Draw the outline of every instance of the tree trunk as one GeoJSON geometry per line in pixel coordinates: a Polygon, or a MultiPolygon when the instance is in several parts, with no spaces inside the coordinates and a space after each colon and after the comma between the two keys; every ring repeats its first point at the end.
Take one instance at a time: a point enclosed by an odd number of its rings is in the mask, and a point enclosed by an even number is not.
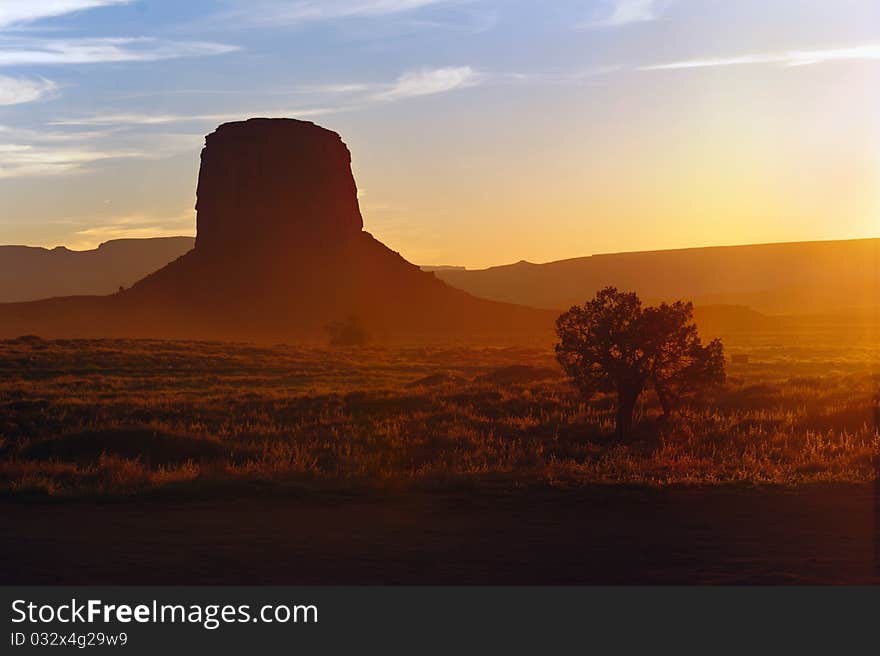
{"type": "Polygon", "coordinates": [[[662,423],[666,423],[671,419],[675,405],[670,395],[667,394],[658,389],[657,392],[658,400],[660,404],[662,412],[661,421],[662,423]]]}
{"type": "Polygon", "coordinates": [[[635,405],[640,394],[641,390],[637,388],[623,388],[618,391],[618,403],[616,421],[616,434],[619,439],[626,438],[631,434],[635,405]]]}

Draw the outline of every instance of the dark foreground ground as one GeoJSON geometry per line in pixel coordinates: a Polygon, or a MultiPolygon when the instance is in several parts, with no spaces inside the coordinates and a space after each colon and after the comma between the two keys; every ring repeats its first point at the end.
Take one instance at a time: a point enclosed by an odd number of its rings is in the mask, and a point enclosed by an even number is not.
{"type": "Polygon", "coordinates": [[[507,493],[443,492],[323,498],[286,495],[216,501],[145,499],[135,501],[50,503],[5,500],[0,507],[0,570],[5,584],[585,584],[694,583],[833,584],[874,582],[874,487],[865,485],[810,485],[797,488],[714,487],[657,489],[606,487],[507,493]]]}

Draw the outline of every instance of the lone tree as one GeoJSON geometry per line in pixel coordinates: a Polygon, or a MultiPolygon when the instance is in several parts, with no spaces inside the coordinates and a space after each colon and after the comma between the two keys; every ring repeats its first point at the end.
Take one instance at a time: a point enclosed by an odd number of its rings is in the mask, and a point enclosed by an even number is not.
{"type": "Polygon", "coordinates": [[[721,383],[725,380],[723,346],[718,338],[703,346],[693,320],[693,306],[689,301],[644,308],[637,294],[607,287],[582,306],[575,306],[560,316],[556,323],[559,342],[555,348],[558,361],[573,383],[589,398],[599,392],[617,393],[616,432],[619,437],[626,437],[631,431],[636,402],[645,389],[651,387],[656,391],[665,419],[675,412],[684,401],[705,387],[721,383]]]}

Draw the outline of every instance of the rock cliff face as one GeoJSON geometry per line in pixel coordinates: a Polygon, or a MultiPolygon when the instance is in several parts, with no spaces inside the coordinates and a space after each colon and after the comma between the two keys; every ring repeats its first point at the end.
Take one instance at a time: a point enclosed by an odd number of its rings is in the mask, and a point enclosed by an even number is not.
{"type": "Polygon", "coordinates": [[[252,119],[248,121],[224,124],[206,138],[206,145],[202,152],[197,195],[197,249],[227,255],[237,251],[252,250],[269,251],[329,247],[358,235],[364,227],[357,200],[357,189],[350,167],[351,155],[339,135],[311,123],[288,119],[252,119]]]}
{"type": "Polygon", "coordinates": [[[0,335],[13,336],[31,332],[46,336],[128,336],[288,341],[322,334],[327,324],[356,314],[377,339],[431,340],[551,335],[553,313],[480,299],[453,288],[411,264],[364,231],[348,149],[337,134],[308,122],[285,119],[255,119],[222,125],[205,139],[197,193],[197,235],[194,249],[124,291],[109,297],[70,298],[0,306],[0,335]]]}

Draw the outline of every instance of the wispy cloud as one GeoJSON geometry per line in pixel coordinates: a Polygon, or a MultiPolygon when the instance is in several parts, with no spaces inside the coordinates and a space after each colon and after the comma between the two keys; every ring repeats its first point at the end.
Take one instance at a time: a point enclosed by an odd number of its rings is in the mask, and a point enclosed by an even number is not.
{"type": "Polygon", "coordinates": [[[238,46],[202,41],[177,41],[143,37],[61,38],[15,34],[21,26],[37,23],[32,29],[37,30],[42,19],[67,15],[74,12],[129,3],[133,0],[0,0],[0,66],[54,65],[123,62],[151,62],[165,59],[226,54],[239,50],[238,46]]]}
{"type": "Polygon", "coordinates": [[[241,27],[263,27],[284,26],[300,23],[348,18],[378,16],[409,12],[434,5],[468,2],[465,0],[301,0],[297,1],[281,0],[233,0],[231,8],[214,16],[208,23],[241,27]]]}
{"type": "Polygon", "coordinates": [[[880,44],[869,44],[860,46],[839,48],[810,50],[799,50],[771,53],[754,53],[725,57],[698,58],[639,67],[639,70],[650,71],[671,70],[750,65],[804,66],[831,62],[852,61],[873,61],[880,60],[880,44]]]}
{"type": "Polygon", "coordinates": [[[195,214],[193,209],[185,210],[174,216],[155,216],[148,214],[134,214],[106,219],[96,226],[94,219],[88,219],[89,227],[73,232],[74,239],[70,244],[71,248],[78,249],[93,248],[107,240],[127,238],[147,238],[174,235],[193,235],[195,231],[195,214]]]}
{"type": "Polygon", "coordinates": [[[153,38],[134,38],[35,39],[31,38],[0,39],[0,66],[80,64],[118,62],[147,62],[184,57],[218,55],[238,51],[239,47],[232,45],[198,41],[165,41],[153,38]]]}
{"type": "Polygon", "coordinates": [[[60,148],[39,146],[34,144],[0,143],[0,178],[23,177],[68,173],[80,169],[85,165],[102,160],[124,157],[132,157],[143,156],[143,153],[130,151],[116,150],[87,149],[74,146],[60,148]]]}
{"type": "Polygon", "coordinates": [[[340,83],[338,84],[328,84],[304,85],[281,89],[270,90],[271,93],[285,93],[311,95],[344,95],[366,91],[370,89],[370,85],[363,83],[340,83]]]}
{"type": "Polygon", "coordinates": [[[253,116],[308,118],[335,112],[342,109],[329,107],[300,109],[293,108],[235,112],[211,114],[164,114],[130,113],[109,113],[78,117],[70,117],[50,121],[48,125],[57,126],[145,126],[164,125],[182,123],[218,123],[228,121],[242,120],[253,116]]]}
{"type": "Polygon", "coordinates": [[[186,122],[195,122],[209,120],[222,120],[223,115],[194,115],[172,114],[126,113],[108,113],[85,116],[62,118],[47,123],[52,126],[102,126],[125,125],[138,125],[142,126],[161,125],[186,122]]]}
{"type": "Polygon", "coordinates": [[[142,98],[180,96],[245,96],[252,97],[257,95],[276,96],[345,96],[365,92],[371,90],[372,86],[367,83],[310,84],[272,87],[256,89],[245,86],[224,89],[220,88],[193,88],[131,92],[119,94],[112,97],[117,100],[128,100],[142,98]]]}
{"type": "MultiPolygon", "coordinates": [[[[48,122],[49,129],[43,132],[0,127],[0,140],[6,139],[8,143],[0,143],[0,178],[50,175],[88,170],[91,165],[104,160],[122,158],[159,158],[190,151],[195,152],[202,142],[204,131],[219,123],[257,116],[294,117],[304,119],[417,97],[439,94],[480,84],[491,77],[480,73],[468,66],[416,70],[405,73],[392,82],[346,83],[299,88],[306,93],[325,94],[325,106],[259,108],[247,107],[240,111],[217,113],[159,113],[112,111],[84,116],[64,117],[48,122]],[[181,133],[164,133],[155,131],[171,125],[180,125],[181,133]]],[[[122,234],[118,225],[114,234],[122,234]]],[[[142,230],[126,226],[125,230],[142,230]]]]}
{"type": "Polygon", "coordinates": [[[638,23],[654,21],[659,17],[661,9],[659,0],[607,0],[602,12],[594,20],[583,23],[577,26],[583,28],[613,28],[638,23]]]}
{"type": "Polygon", "coordinates": [[[295,107],[245,108],[237,112],[211,113],[206,114],[115,112],[109,112],[84,116],[63,117],[49,122],[50,126],[152,126],[187,123],[219,123],[244,119],[250,117],[288,117],[306,119],[342,112],[358,110],[377,103],[392,102],[414,97],[438,94],[481,84],[486,77],[468,66],[416,70],[404,73],[393,83],[368,83],[330,85],[310,88],[311,92],[340,97],[335,105],[332,101],[322,106],[295,107]]]}
{"type": "Polygon", "coordinates": [[[70,131],[56,131],[44,129],[30,129],[5,125],[0,125],[0,140],[13,141],[24,143],[57,143],[86,142],[106,138],[117,132],[116,128],[96,130],[70,131]]]}
{"type": "Polygon", "coordinates": [[[128,4],[132,0],[3,0],[0,4],[0,29],[33,22],[41,19],[55,17],[79,11],[106,6],[128,4]]]}
{"type": "Polygon", "coordinates": [[[574,86],[589,83],[595,79],[626,70],[622,65],[601,65],[587,68],[572,72],[533,72],[529,73],[519,72],[498,73],[488,76],[481,76],[481,79],[485,77],[496,83],[513,84],[546,85],[574,86]]]}
{"type": "Polygon", "coordinates": [[[56,92],[58,85],[53,81],[42,78],[35,79],[4,76],[0,75],[0,106],[16,105],[36,101],[51,96],[56,92]]]}
{"type": "Polygon", "coordinates": [[[391,87],[372,96],[373,100],[390,101],[413,97],[442,93],[479,84],[481,76],[470,66],[424,69],[402,74],[391,87]]]}
{"type": "Polygon", "coordinates": [[[0,179],[68,174],[88,171],[93,165],[106,160],[123,159],[159,159],[183,153],[196,153],[203,142],[202,134],[169,132],[144,134],[122,133],[112,130],[77,132],[38,132],[0,126],[0,175],[0,179]]]}

